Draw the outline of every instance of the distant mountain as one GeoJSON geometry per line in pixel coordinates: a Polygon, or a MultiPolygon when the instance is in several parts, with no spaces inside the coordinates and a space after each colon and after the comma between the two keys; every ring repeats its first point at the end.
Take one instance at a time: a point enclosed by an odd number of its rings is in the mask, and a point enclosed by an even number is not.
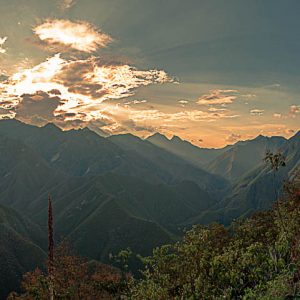
{"type": "Polygon", "coordinates": [[[138,253],[146,255],[156,246],[172,241],[179,234],[178,226],[188,219],[216,204],[215,198],[206,189],[211,190],[215,184],[217,190],[227,183],[217,176],[208,173],[148,142],[132,136],[119,136],[107,139],[100,137],[88,129],[64,132],[50,124],[41,128],[23,124],[17,121],[0,121],[0,202],[15,209],[23,212],[35,222],[45,227],[47,218],[47,197],[50,192],[53,198],[56,238],[69,237],[78,251],[86,256],[104,261],[108,259],[109,253],[118,251],[129,246],[138,253]]]}
{"type": "MultiPolygon", "coordinates": [[[[272,171],[269,166],[262,162],[235,182],[229,193],[224,195],[224,199],[218,203],[215,207],[205,212],[201,212],[197,218],[192,218],[189,223],[199,222],[208,223],[212,221],[217,221],[228,224],[234,219],[238,218],[244,215],[249,215],[256,211],[270,208],[276,199],[281,194],[282,190],[283,182],[293,175],[293,172],[300,168],[300,132],[299,132],[281,145],[280,150],[286,158],[286,166],[281,168],[276,172],[272,171]]],[[[266,139],[261,137],[260,137],[257,139],[266,139]]],[[[274,138],[280,141],[280,138],[274,138]]]]}
{"type": "MultiPolygon", "coordinates": [[[[194,183],[190,182],[184,182],[175,186],[169,186],[162,184],[151,184],[140,179],[132,177],[113,174],[106,174],[101,176],[89,177],[74,177],[68,178],[59,186],[55,186],[49,190],[53,197],[53,203],[57,236],[69,237],[78,251],[86,256],[104,261],[108,259],[109,253],[115,253],[129,246],[138,253],[148,255],[154,247],[171,241],[179,234],[178,227],[184,221],[215,204],[214,200],[194,183]]],[[[46,195],[42,193],[27,209],[34,220],[40,224],[46,225],[47,215],[47,208],[45,200],[46,195]]]]}
{"type": "Polygon", "coordinates": [[[47,193],[51,187],[59,185],[64,177],[62,173],[52,169],[40,155],[32,149],[18,140],[6,137],[0,134],[0,203],[17,209],[26,213],[29,211],[29,207],[33,204],[35,199],[43,192],[47,195],[47,193]]]}
{"type": "Polygon", "coordinates": [[[46,258],[46,254],[41,247],[46,247],[46,242],[45,235],[39,227],[12,209],[4,206],[0,205],[0,285],[0,299],[5,299],[9,292],[13,290],[19,290],[20,282],[24,273],[34,269],[38,266],[42,266],[46,258]]]}
{"type": "MultiPolygon", "coordinates": [[[[25,124],[15,120],[1,120],[0,125],[0,204],[7,206],[19,211],[34,223],[45,229],[47,218],[47,197],[50,192],[53,197],[55,232],[57,241],[64,237],[69,238],[78,252],[90,258],[107,262],[111,253],[115,253],[122,249],[129,247],[134,251],[143,255],[148,255],[154,247],[176,240],[182,234],[181,229],[197,223],[206,223],[218,221],[228,225],[233,219],[271,206],[280,187],[283,179],[287,178],[300,163],[300,133],[288,140],[280,137],[267,138],[260,136],[255,139],[238,143],[220,150],[200,149],[176,137],[170,140],[160,135],[144,140],[130,134],[110,136],[105,138],[88,129],[62,131],[54,125],[49,124],[41,128],[25,124]],[[287,157],[287,166],[278,172],[274,181],[273,174],[262,161],[266,149],[276,151],[279,147],[287,157]],[[163,147],[152,142],[157,138],[167,140],[163,147]],[[203,164],[197,163],[201,156],[203,164]],[[203,163],[214,158],[210,163],[203,163]]],[[[6,249],[12,249],[9,240],[3,239],[2,246],[6,249]]],[[[29,240],[35,245],[41,245],[33,236],[29,236],[29,240]]],[[[27,233],[16,231],[23,239],[27,233]]],[[[17,223],[13,221],[8,228],[17,223]]]]}
{"type": "Polygon", "coordinates": [[[187,141],[183,140],[177,136],[174,136],[170,139],[163,135],[159,133],[154,134],[146,139],[153,144],[170,152],[182,158],[196,166],[202,167],[206,164],[210,163],[216,157],[224,152],[228,148],[231,146],[220,149],[216,149],[200,148],[194,145],[187,141]]]}
{"type": "Polygon", "coordinates": [[[108,138],[103,138],[87,128],[79,130],[62,131],[53,124],[49,124],[40,128],[22,123],[15,120],[2,120],[0,123],[0,134],[16,139],[31,148],[36,152],[52,167],[58,170],[73,176],[100,175],[109,172],[138,177],[150,182],[171,184],[175,184],[183,180],[190,180],[195,182],[202,188],[206,190],[212,190],[223,189],[227,185],[226,180],[217,175],[213,175],[162,149],[148,142],[131,135],[126,135],[112,136],[108,138]]]}
{"type": "Polygon", "coordinates": [[[227,187],[227,181],[218,175],[214,175],[180,157],[167,150],[155,145],[147,140],[143,140],[130,134],[123,134],[119,135],[114,135],[108,138],[108,139],[121,148],[125,150],[138,161],[148,161],[148,170],[150,167],[159,172],[163,177],[165,182],[170,183],[174,182],[174,178],[177,181],[188,180],[193,181],[199,185],[204,190],[210,191],[215,195],[217,191],[227,187]]]}
{"type": "Polygon", "coordinates": [[[213,161],[208,164],[206,170],[214,174],[217,174],[229,180],[234,181],[241,178],[241,177],[261,164],[267,150],[273,151],[277,151],[283,146],[286,141],[286,139],[282,137],[267,137],[261,135],[252,140],[242,141],[238,142],[232,146],[223,153],[215,158],[213,161]]]}

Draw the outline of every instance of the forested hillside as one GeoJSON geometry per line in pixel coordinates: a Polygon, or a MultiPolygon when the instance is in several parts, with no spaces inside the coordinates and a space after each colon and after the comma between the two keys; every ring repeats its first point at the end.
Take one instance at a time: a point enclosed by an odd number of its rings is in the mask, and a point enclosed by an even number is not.
{"type": "MultiPolygon", "coordinates": [[[[299,133],[288,140],[279,137],[271,138],[260,137],[256,139],[238,143],[222,149],[204,149],[198,148],[180,139],[169,140],[160,136],[167,144],[157,146],[154,137],[144,140],[130,134],[102,137],[88,129],[64,131],[51,124],[41,127],[27,125],[15,120],[1,120],[0,127],[0,204],[17,211],[19,215],[28,220],[46,237],[47,203],[48,194],[52,195],[55,220],[55,239],[58,244],[65,237],[71,242],[74,252],[85,257],[106,263],[111,263],[111,257],[123,249],[129,248],[135,253],[145,256],[150,255],[155,247],[181,240],[184,230],[189,229],[196,224],[208,224],[215,222],[229,226],[234,219],[251,215],[256,211],[269,209],[282,192],[282,182],[291,177],[300,163],[299,133]],[[274,174],[273,170],[262,160],[268,148],[283,155],[285,159],[285,167],[274,174]],[[210,166],[220,161],[227,165],[227,157],[239,175],[234,179],[225,172],[217,172],[211,173],[210,166]],[[211,163],[196,162],[198,154],[211,163]],[[255,159],[247,160],[249,150],[255,154],[255,159]]],[[[10,251],[3,251],[4,261],[8,262],[4,277],[11,278],[10,270],[15,268],[18,259],[8,260],[10,251]]],[[[19,237],[39,248],[45,249],[45,245],[22,232],[17,232],[19,237]]],[[[40,263],[38,254],[36,262],[23,268],[18,267],[17,275],[40,263]]],[[[11,249],[11,242],[3,240],[3,249],[11,249]]],[[[138,264],[135,258],[129,266],[136,270],[138,264]]],[[[22,246],[27,251],[24,242],[22,246]]]]}
{"type": "Polygon", "coordinates": [[[23,284],[24,289],[22,297],[12,293],[9,299],[32,299],[33,295],[39,299],[47,299],[50,285],[54,287],[54,295],[59,299],[92,299],[135,299],[139,300],[190,299],[256,299],[260,300],[283,299],[298,299],[300,295],[300,178],[298,172],[291,181],[285,183],[283,196],[273,205],[272,209],[254,214],[252,217],[235,221],[227,228],[220,224],[212,224],[207,226],[196,225],[184,234],[183,239],[177,242],[156,248],[151,256],[145,257],[137,256],[143,264],[141,279],[134,279],[126,269],[127,263],[137,254],[127,250],[120,253],[118,257],[125,268],[117,272],[111,269],[101,269],[97,268],[92,271],[88,271],[88,264],[78,258],[60,250],[54,255],[54,269],[51,277],[39,271],[29,273],[25,276],[23,284]]]}

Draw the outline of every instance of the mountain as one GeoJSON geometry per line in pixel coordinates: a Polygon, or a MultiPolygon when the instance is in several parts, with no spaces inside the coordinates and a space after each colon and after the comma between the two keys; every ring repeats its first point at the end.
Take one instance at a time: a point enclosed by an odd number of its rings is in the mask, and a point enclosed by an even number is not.
{"type": "Polygon", "coordinates": [[[64,176],[63,174],[51,168],[44,159],[39,156],[35,151],[20,141],[3,136],[0,133],[0,202],[6,205],[22,211],[28,212],[31,205],[33,205],[34,201],[42,192],[46,194],[49,189],[60,184],[61,180],[64,176]]]}
{"type": "Polygon", "coordinates": [[[252,140],[242,141],[238,142],[232,146],[223,153],[217,157],[207,165],[206,170],[214,174],[217,174],[231,181],[234,181],[240,178],[248,172],[254,169],[262,163],[264,157],[267,150],[274,152],[278,151],[282,147],[286,141],[286,139],[282,137],[267,137],[261,135],[252,140]]]}
{"type": "MultiPolygon", "coordinates": [[[[57,242],[64,237],[69,238],[78,254],[107,263],[111,254],[129,246],[134,252],[149,256],[153,248],[177,240],[182,234],[182,228],[196,224],[218,221],[228,225],[233,219],[271,206],[280,190],[282,180],[290,176],[296,167],[300,165],[300,133],[288,140],[280,137],[267,138],[260,136],[253,140],[241,142],[223,149],[208,165],[200,166],[184,157],[185,149],[193,149],[195,160],[198,154],[196,147],[177,138],[173,138],[173,151],[164,148],[130,134],[102,137],[88,129],[63,131],[51,123],[41,128],[21,123],[15,120],[1,120],[0,125],[0,204],[20,212],[34,226],[45,228],[47,220],[47,197],[50,192],[53,198],[55,237],[57,242]],[[286,157],[287,166],[276,173],[276,177],[262,161],[266,149],[275,150],[280,147],[286,157]],[[217,175],[203,168],[210,166],[217,175]],[[230,183],[221,176],[231,178],[230,183]]],[[[18,221],[14,221],[6,225],[4,234],[13,237],[13,242],[4,237],[1,244],[6,256],[13,251],[13,245],[21,243],[22,247],[27,247],[27,241],[39,248],[41,244],[33,235],[15,230],[13,225],[18,221]],[[11,231],[15,233],[7,233],[7,228],[11,231]]],[[[19,258],[13,260],[13,265],[17,264],[19,258]]],[[[215,149],[206,151],[213,151],[212,156],[216,155],[215,149]]]]}
{"type": "MultiPolygon", "coordinates": [[[[172,234],[158,224],[163,218],[157,204],[151,202],[157,201],[161,207],[169,208],[171,202],[176,202],[176,208],[185,211],[181,217],[188,216],[198,210],[198,206],[192,210],[189,206],[184,204],[185,199],[181,198],[174,199],[172,190],[163,185],[161,187],[137,181],[134,177],[131,181],[126,177],[106,174],[105,176],[87,177],[70,176],[52,168],[35,152],[30,148],[17,141],[2,136],[0,140],[1,149],[0,153],[2,158],[5,158],[7,169],[1,167],[2,175],[0,189],[0,202],[23,212],[32,220],[45,228],[47,223],[47,198],[49,193],[53,195],[56,241],[63,237],[68,238],[73,242],[75,248],[79,253],[88,257],[105,261],[111,252],[116,253],[125,248],[130,247],[143,255],[150,254],[151,249],[163,243],[168,243],[174,239],[172,234]],[[139,242],[147,236],[147,244],[139,242]],[[135,207],[135,202],[140,205],[135,207]],[[120,237],[124,237],[123,243],[120,237]],[[81,234],[84,230],[85,234],[81,234]]],[[[171,215],[174,211],[170,210],[169,217],[165,218],[165,224],[176,223],[176,215],[171,215]]],[[[10,247],[9,240],[3,240],[3,246],[10,247]]],[[[1,160],[0,165],[4,164],[1,160]]]]}
{"type": "Polygon", "coordinates": [[[137,160],[148,162],[149,168],[150,166],[160,174],[163,176],[165,182],[171,184],[175,181],[179,181],[188,180],[193,181],[199,185],[203,189],[212,192],[215,196],[218,191],[227,187],[227,181],[218,175],[213,175],[200,167],[188,162],[185,160],[169,151],[155,145],[147,140],[143,140],[130,134],[122,134],[120,135],[114,135],[108,138],[108,139],[121,148],[126,150],[130,154],[137,160]]]}
{"type": "Polygon", "coordinates": [[[46,255],[44,251],[46,244],[45,235],[41,229],[27,218],[21,215],[12,209],[4,206],[0,205],[0,270],[0,299],[5,299],[9,292],[13,290],[19,290],[19,287],[22,276],[25,272],[33,270],[38,266],[42,266],[46,258],[46,255]]]}
{"type": "Polygon", "coordinates": [[[223,200],[216,204],[216,206],[205,212],[201,212],[198,217],[188,220],[190,224],[197,222],[208,223],[212,221],[218,221],[224,224],[229,224],[234,219],[251,214],[256,211],[269,209],[277,198],[281,196],[282,190],[283,182],[293,176],[294,172],[300,167],[300,132],[299,132],[281,145],[280,150],[285,157],[286,165],[285,167],[281,167],[277,172],[271,170],[269,166],[262,162],[250,171],[243,175],[240,179],[235,181],[229,193],[225,195],[223,200]]]}
{"type": "Polygon", "coordinates": [[[88,130],[70,131],[64,132],[50,124],[41,128],[28,125],[15,121],[0,121],[0,202],[22,212],[33,221],[45,228],[47,217],[47,198],[50,192],[53,198],[56,239],[66,237],[71,239],[78,252],[88,257],[106,261],[111,252],[115,253],[129,246],[138,253],[148,255],[154,247],[172,241],[178,237],[180,224],[216,204],[215,198],[207,191],[200,186],[213,188],[213,183],[222,185],[224,180],[195,167],[148,142],[132,136],[128,137],[103,138],[88,130]],[[135,138],[135,144],[130,140],[135,138]]]}
{"type": "Polygon", "coordinates": [[[25,124],[15,120],[2,120],[0,123],[0,134],[16,139],[31,148],[41,156],[49,165],[57,170],[68,174],[72,176],[101,175],[109,172],[138,177],[150,182],[172,184],[176,184],[184,180],[190,180],[196,182],[202,189],[211,190],[223,189],[227,184],[226,180],[217,175],[213,175],[202,169],[191,164],[167,151],[137,137],[130,135],[125,135],[113,136],[106,138],[101,137],[87,128],[78,130],[62,131],[53,124],[49,124],[41,128],[25,124]]]}
{"type": "Polygon", "coordinates": [[[196,166],[202,167],[210,162],[219,155],[225,151],[228,147],[220,149],[216,149],[200,148],[194,145],[187,141],[183,140],[177,136],[174,136],[170,139],[163,135],[159,133],[154,134],[146,139],[153,144],[170,152],[180,157],[196,166]]]}

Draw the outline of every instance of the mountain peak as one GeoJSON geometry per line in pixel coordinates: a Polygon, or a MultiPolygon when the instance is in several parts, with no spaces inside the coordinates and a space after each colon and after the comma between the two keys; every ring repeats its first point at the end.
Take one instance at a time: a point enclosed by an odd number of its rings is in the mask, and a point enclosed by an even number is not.
{"type": "Polygon", "coordinates": [[[173,135],[173,138],[172,136],[171,141],[176,142],[182,142],[183,141],[179,136],[173,135]]]}
{"type": "Polygon", "coordinates": [[[169,141],[169,139],[164,135],[158,132],[155,133],[147,138],[147,140],[158,140],[165,141],[169,141]]]}
{"type": "Polygon", "coordinates": [[[293,140],[300,139],[300,129],[298,132],[293,135],[293,136],[289,138],[289,140],[293,140]]]}
{"type": "Polygon", "coordinates": [[[62,130],[53,123],[48,123],[42,127],[44,129],[54,131],[54,130],[56,131],[60,131],[62,130]]]}
{"type": "Polygon", "coordinates": [[[267,137],[261,134],[259,135],[255,138],[253,139],[256,140],[263,140],[267,139],[267,137]]]}
{"type": "Polygon", "coordinates": [[[111,138],[112,140],[121,139],[126,139],[130,141],[140,141],[141,139],[139,137],[134,135],[130,133],[127,133],[123,134],[119,134],[113,135],[108,138],[111,138]]]}

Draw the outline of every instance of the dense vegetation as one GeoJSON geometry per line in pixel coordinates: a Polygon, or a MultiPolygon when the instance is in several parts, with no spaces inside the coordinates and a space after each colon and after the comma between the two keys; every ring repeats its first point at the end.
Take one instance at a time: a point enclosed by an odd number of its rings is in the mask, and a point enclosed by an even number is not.
{"type": "MultiPolygon", "coordinates": [[[[300,183],[299,172],[292,175],[292,181],[285,183],[283,194],[271,210],[257,213],[250,218],[236,221],[228,228],[218,224],[214,224],[207,226],[195,226],[185,234],[183,240],[171,245],[167,245],[154,250],[153,256],[143,259],[146,268],[143,272],[143,279],[134,283],[130,297],[134,299],[228,299],[300,299],[300,183]]],[[[268,152],[265,159],[271,166],[271,171],[275,179],[277,171],[286,165],[284,156],[280,153],[275,154],[268,152]]]]}
{"type": "Polygon", "coordinates": [[[245,221],[235,223],[230,229],[226,229],[221,225],[214,224],[207,227],[201,226],[195,226],[191,231],[187,232],[183,240],[175,244],[161,247],[154,251],[153,256],[145,259],[147,268],[143,273],[145,278],[135,284],[131,292],[133,299],[268,299],[297,299],[296,295],[300,296],[300,202],[299,198],[282,203],[278,206],[280,213],[277,208],[271,211],[260,213],[245,221]],[[279,214],[285,215],[283,219],[279,214]]]}
{"type": "MultiPolygon", "coordinates": [[[[0,125],[0,202],[0,261],[1,272],[0,279],[0,299],[4,299],[10,290],[16,290],[22,274],[31,270],[44,260],[46,247],[42,237],[46,237],[47,196],[50,192],[53,197],[56,243],[63,237],[70,241],[75,253],[87,258],[109,264],[111,255],[129,247],[135,253],[145,256],[151,255],[153,249],[162,245],[173,244],[162,247],[174,255],[177,245],[181,246],[190,234],[200,235],[204,229],[210,234],[214,227],[197,227],[186,233],[182,243],[172,244],[183,237],[182,228],[191,228],[195,224],[204,224],[219,223],[226,237],[222,247],[215,254],[217,258],[229,247],[233,247],[238,235],[236,229],[250,221],[229,226],[233,219],[250,216],[257,211],[267,211],[282,191],[281,187],[284,179],[289,178],[295,169],[300,166],[300,133],[287,140],[283,138],[273,137],[258,137],[252,140],[237,143],[217,151],[198,148],[178,138],[169,139],[157,135],[145,140],[128,134],[103,138],[88,129],[64,131],[50,124],[40,128],[24,124],[15,120],[1,120],[0,125]],[[267,148],[273,150],[279,147],[285,157],[285,166],[274,173],[264,162],[262,158],[267,148]],[[226,179],[215,174],[223,174],[226,179]],[[1,209],[5,216],[1,219],[1,209]],[[35,252],[40,255],[30,255],[35,252]]],[[[137,264],[137,256],[130,263],[130,270],[134,270],[143,263],[149,266],[149,273],[152,267],[150,262],[143,260],[137,264]]],[[[132,292],[138,290],[139,282],[134,281],[132,292]]],[[[236,247],[240,253],[245,249],[236,247]]],[[[271,219],[270,227],[276,221],[271,219]]],[[[219,249],[213,245],[214,252],[219,249]]],[[[139,278],[134,271],[135,278],[139,278]]]]}
{"type": "Polygon", "coordinates": [[[71,251],[69,246],[66,242],[62,242],[57,248],[54,254],[55,258],[52,267],[51,276],[39,269],[32,271],[25,274],[22,286],[24,292],[21,296],[14,292],[9,295],[8,299],[13,300],[21,299],[30,300],[49,300],[49,293],[51,286],[54,293],[54,299],[86,300],[103,299],[114,299],[119,297],[119,295],[127,290],[127,282],[129,279],[126,274],[113,267],[93,261],[87,261],[74,255],[71,251]]]}
{"type": "MultiPolygon", "coordinates": [[[[135,299],[139,300],[190,299],[280,299],[299,299],[300,295],[300,188],[299,175],[293,181],[285,184],[285,192],[279,201],[275,203],[271,210],[257,213],[250,218],[236,221],[228,228],[218,224],[212,224],[208,226],[197,225],[185,233],[184,238],[176,243],[160,247],[155,249],[152,256],[144,258],[140,257],[144,264],[144,268],[141,279],[134,279],[126,273],[112,269],[100,270],[89,274],[88,265],[78,258],[67,255],[56,255],[56,271],[55,276],[56,299],[135,299]]],[[[12,295],[9,299],[46,299],[48,289],[47,283],[48,277],[39,270],[26,275],[23,285],[26,293],[20,298],[12,295]]],[[[125,258],[131,253],[121,252],[120,258],[125,258]]]]}

